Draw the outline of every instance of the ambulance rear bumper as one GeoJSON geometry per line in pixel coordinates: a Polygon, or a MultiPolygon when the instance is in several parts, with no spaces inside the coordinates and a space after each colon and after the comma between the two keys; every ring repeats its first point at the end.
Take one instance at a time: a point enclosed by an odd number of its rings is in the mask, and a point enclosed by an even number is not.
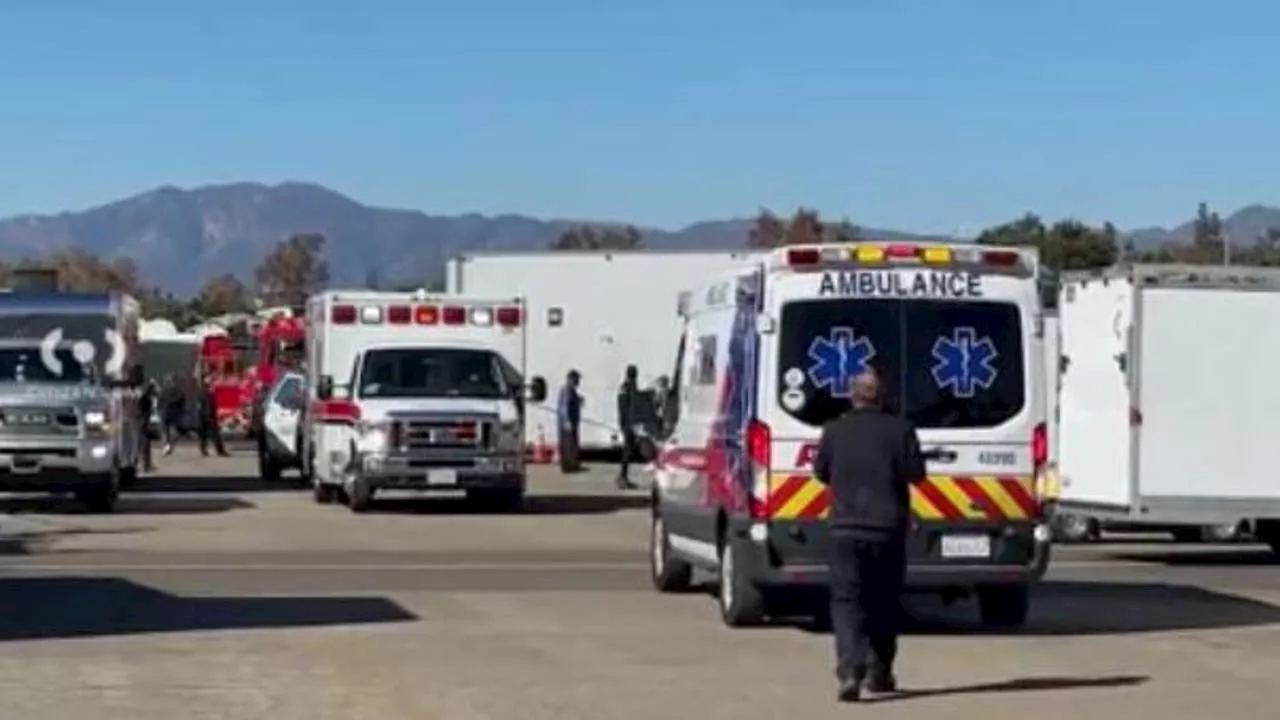
{"type": "MultiPolygon", "coordinates": [[[[992,530],[993,541],[991,557],[986,560],[955,560],[941,558],[938,539],[949,529],[935,525],[909,537],[906,589],[912,592],[925,592],[993,585],[1026,585],[1039,580],[1047,569],[1051,553],[1048,526],[1025,524],[992,530]]],[[[768,524],[764,532],[744,527],[739,534],[747,541],[742,544],[749,574],[756,583],[763,586],[799,587],[828,585],[826,528],[768,524]],[[809,540],[808,547],[797,546],[796,539],[807,535],[809,540]]],[[[957,532],[972,533],[973,527],[956,527],[957,532]]]]}

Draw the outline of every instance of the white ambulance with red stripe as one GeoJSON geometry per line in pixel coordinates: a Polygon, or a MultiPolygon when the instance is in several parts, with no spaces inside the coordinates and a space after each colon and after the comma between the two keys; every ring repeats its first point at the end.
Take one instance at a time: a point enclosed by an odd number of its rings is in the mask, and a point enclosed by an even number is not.
{"type": "Polygon", "coordinates": [[[1044,572],[1049,536],[1035,482],[1048,457],[1038,256],[1034,250],[962,244],[924,245],[868,242],[785,247],[684,295],[681,304],[681,332],[673,378],[674,421],[656,466],[651,545],[652,574],[655,587],[666,592],[686,586],[696,567],[718,573],[722,616],[731,626],[756,622],[768,615],[767,600],[775,589],[826,587],[828,494],[825,483],[811,472],[821,427],[849,409],[852,378],[868,367],[876,370],[887,385],[890,409],[914,422],[928,459],[928,476],[912,487],[909,587],[955,597],[975,593],[987,625],[1017,626],[1027,617],[1030,585],[1044,572]]]}
{"type": "Polygon", "coordinates": [[[307,385],[311,401],[304,417],[300,456],[319,503],[341,499],[354,511],[365,511],[376,493],[389,490],[428,491],[465,491],[470,498],[507,509],[519,508],[525,492],[524,438],[525,402],[543,402],[547,393],[543,378],[524,378],[524,302],[520,299],[495,300],[403,292],[328,291],[311,297],[307,307],[307,385]]]}

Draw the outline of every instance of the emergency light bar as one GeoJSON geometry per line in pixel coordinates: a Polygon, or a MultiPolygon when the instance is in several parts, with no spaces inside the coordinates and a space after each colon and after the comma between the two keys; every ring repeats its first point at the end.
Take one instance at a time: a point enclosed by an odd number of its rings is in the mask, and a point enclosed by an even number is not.
{"type": "Polygon", "coordinates": [[[336,305],[331,308],[330,319],[334,324],[347,325],[359,324],[370,325],[388,324],[393,325],[436,325],[459,326],[470,325],[486,327],[496,325],[505,328],[519,327],[524,320],[520,306],[506,306],[492,307],[488,306],[430,305],[395,305],[384,307],[376,305],[336,305]]]}
{"type": "Polygon", "coordinates": [[[796,268],[814,267],[826,264],[842,264],[852,262],[858,264],[878,265],[921,264],[934,266],[965,265],[981,265],[1004,268],[1014,268],[1023,262],[1023,254],[1016,250],[1006,249],[984,249],[980,247],[955,247],[943,245],[887,244],[835,244],[816,247],[805,246],[788,248],[783,257],[785,266],[796,268]]]}

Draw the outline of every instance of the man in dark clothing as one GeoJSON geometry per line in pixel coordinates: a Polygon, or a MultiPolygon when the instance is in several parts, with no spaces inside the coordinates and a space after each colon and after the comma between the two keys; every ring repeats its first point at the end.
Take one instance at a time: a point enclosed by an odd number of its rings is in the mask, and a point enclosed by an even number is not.
{"type": "Polygon", "coordinates": [[[174,444],[181,433],[182,423],[186,403],[185,394],[180,384],[171,375],[167,375],[164,379],[160,389],[158,401],[160,406],[161,436],[164,443],[164,455],[169,455],[173,452],[174,444]]]}
{"type": "Polygon", "coordinates": [[[149,380],[143,388],[138,402],[139,426],[139,452],[143,465],[143,472],[153,472],[155,469],[152,450],[153,438],[152,414],[157,402],[158,389],[154,380],[149,380]]]}
{"type": "Polygon", "coordinates": [[[560,463],[563,473],[578,473],[581,469],[579,458],[580,425],[582,398],[578,391],[581,376],[576,370],[572,370],[567,374],[566,383],[560,390],[557,406],[557,417],[560,463]]]}
{"type": "Polygon", "coordinates": [[[211,441],[218,455],[224,457],[230,456],[224,445],[216,415],[216,404],[212,384],[212,378],[207,376],[201,379],[197,401],[199,413],[198,419],[200,452],[203,456],[208,456],[208,446],[211,441]]]}
{"type": "Polygon", "coordinates": [[[639,390],[637,386],[638,369],[633,365],[628,365],[625,370],[624,380],[619,389],[617,398],[618,410],[618,421],[623,441],[620,469],[616,483],[619,489],[636,489],[629,477],[629,466],[638,454],[638,440],[635,427],[639,405],[639,390]]]}
{"type": "Polygon", "coordinates": [[[815,475],[829,486],[832,495],[830,576],[832,624],[835,636],[840,700],[857,702],[863,688],[876,694],[896,691],[896,681],[893,670],[902,615],[901,593],[906,573],[906,539],[910,524],[910,485],[924,478],[926,470],[916,431],[909,421],[884,411],[880,380],[871,370],[853,379],[853,409],[824,427],[814,465],[815,475]]]}

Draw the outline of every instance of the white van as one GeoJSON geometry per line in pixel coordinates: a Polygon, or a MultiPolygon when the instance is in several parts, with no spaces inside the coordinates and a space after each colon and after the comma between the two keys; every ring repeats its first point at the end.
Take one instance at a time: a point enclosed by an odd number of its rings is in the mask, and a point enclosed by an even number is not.
{"type": "Polygon", "coordinates": [[[1039,264],[1035,250],[987,246],[860,243],[781,247],[762,261],[681,297],[681,333],[673,377],[674,422],[656,466],[651,558],[653,580],[658,590],[674,591],[688,584],[694,567],[718,572],[722,616],[731,626],[757,622],[767,614],[765,602],[769,589],[826,585],[828,492],[811,468],[822,426],[848,409],[851,378],[869,365],[883,376],[894,408],[915,423],[928,460],[928,477],[912,489],[909,588],[939,592],[950,598],[976,592],[986,625],[1018,626],[1027,618],[1029,586],[1043,573],[1049,538],[1035,484],[1048,452],[1042,316],[1037,291],[1039,264]]]}

